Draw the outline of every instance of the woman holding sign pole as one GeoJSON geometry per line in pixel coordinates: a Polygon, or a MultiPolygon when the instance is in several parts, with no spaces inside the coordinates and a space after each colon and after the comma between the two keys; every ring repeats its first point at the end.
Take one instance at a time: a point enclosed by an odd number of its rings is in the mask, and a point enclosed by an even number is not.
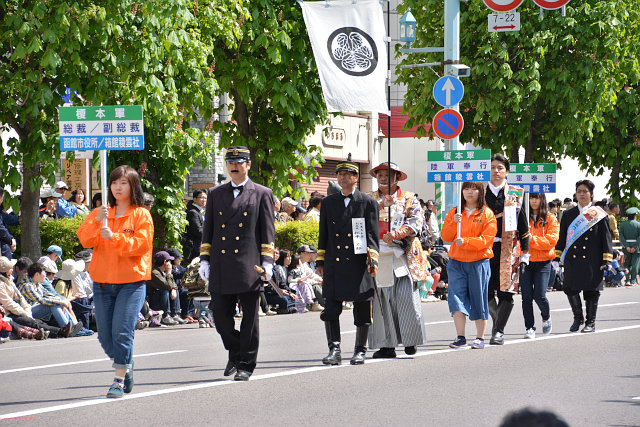
{"type": "Polygon", "coordinates": [[[607,213],[603,209],[592,204],[595,185],[589,180],[581,180],[576,183],[576,197],[579,205],[567,210],[563,215],[560,224],[560,236],[556,248],[556,256],[560,258],[560,264],[564,263],[564,292],[568,297],[574,317],[574,321],[570,328],[570,332],[576,332],[584,322],[580,292],[583,291],[586,308],[586,323],[581,332],[594,332],[596,314],[600,292],[602,288],[604,271],[609,269],[613,257],[611,235],[607,213]]]}
{"type": "Polygon", "coordinates": [[[466,345],[465,328],[466,316],[476,324],[477,335],[471,346],[475,349],[484,349],[484,335],[489,314],[488,299],[488,287],[491,274],[489,261],[493,256],[492,244],[498,229],[493,211],[486,206],[482,182],[463,182],[462,188],[460,213],[456,208],[451,209],[446,216],[441,233],[442,239],[452,243],[449,254],[450,260],[447,266],[449,280],[448,297],[449,309],[453,317],[458,337],[449,346],[453,348],[458,348],[466,345]],[[456,231],[460,223],[460,233],[456,231]]]}
{"type": "Polygon", "coordinates": [[[107,398],[118,398],[131,391],[133,386],[133,343],[138,314],[142,307],[146,293],[145,281],[151,279],[151,263],[154,228],[151,214],[143,206],[143,194],[138,173],[130,166],[119,166],[111,172],[108,182],[108,203],[93,210],[79,228],[77,234],[83,246],[87,248],[93,248],[93,258],[89,268],[90,275],[94,282],[94,296],[95,312],[98,330],[98,339],[107,356],[112,359],[115,370],[114,381],[107,394],[107,398]]]}

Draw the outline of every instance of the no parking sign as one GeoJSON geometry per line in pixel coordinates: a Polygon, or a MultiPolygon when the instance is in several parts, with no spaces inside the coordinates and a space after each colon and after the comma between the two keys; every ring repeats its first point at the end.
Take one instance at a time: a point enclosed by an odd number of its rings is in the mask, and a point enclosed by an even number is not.
{"type": "Polygon", "coordinates": [[[447,108],[439,111],[435,116],[432,124],[434,133],[439,137],[443,139],[452,139],[459,136],[464,126],[464,121],[460,113],[456,110],[447,108]]]}

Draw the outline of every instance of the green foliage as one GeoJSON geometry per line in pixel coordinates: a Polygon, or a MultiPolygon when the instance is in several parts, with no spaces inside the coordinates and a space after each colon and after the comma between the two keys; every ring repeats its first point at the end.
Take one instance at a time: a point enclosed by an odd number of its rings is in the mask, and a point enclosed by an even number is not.
{"type": "MultiPolygon", "coordinates": [[[[607,163],[604,159],[617,145],[612,138],[604,138],[601,133],[612,121],[611,115],[625,86],[637,83],[638,32],[640,0],[613,1],[585,0],[568,3],[565,17],[558,11],[546,11],[540,18],[540,9],[531,2],[526,2],[518,8],[521,18],[521,30],[517,32],[487,33],[487,14],[491,13],[481,1],[461,3],[461,62],[472,67],[471,77],[465,80],[465,97],[460,106],[466,123],[460,140],[499,152],[504,152],[513,159],[521,147],[525,147],[525,162],[554,162],[566,155],[580,160],[596,171],[607,163]]],[[[428,69],[398,69],[399,81],[408,85],[404,108],[411,116],[407,128],[430,121],[439,109],[430,93],[437,76],[428,69]]],[[[418,22],[418,40],[412,47],[443,46],[443,3],[420,0],[406,0],[400,8],[400,13],[410,7],[418,22]]],[[[403,60],[402,64],[443,60],[436,54],[412,54],[403,60]]],[[[637,170],[640,164],[635,162],[628,165],[628,171],[637,170]]],[[[637,109],[627,119],[637,117],[637,109]]]]}
{"type": "Polygon", "coordinates": [[[289,250],[295,252],[299,246],[305,244],[312,245],[316,248],[318,247],[319,225],[317,222],[313,221],[306,222],[296,221],[290,221],[282,225],[276,225],[276,234],[275,243],[276,247],[289,250]]]}
{"type": "Polygon", "coordinates": [[[303,141],[317,126],[328,119],[315,62],[300,7],[296,2],[285,0],[252,0],[245,2],[251,17],[242,24],[242,37],[236,48],[231,49],[218,45],[215,50],[216,64],[215,74],[222,92],[230,94],[234,123],[229,123],[223,130],[221,144],[224,148],[230,145],[244,145],[250,147],[252,158],[252,170],[250,175],[254,181],[272,188],[276,195],[281,196],[287,193],[297,194],[300,190],[294,190],[289,184],[289,173],[299,182],[310,182],[317,174],[315,167],[320,165],[321,159],[320,146],[304,146],[303,141]]]}
{"type": "MultiPolygon", "coordinates": [[[[40,231],[42,246],[45,249],[51,245],[57,245],[61,247],[63,251],[63,259],[72,258],[75,254],[83,249],[78,238],[76,233],[84,218],[76,216],[70,219],[62,219],[40,220],[40,231]]],[[[22,252],[20,234],[21,234],[19,226],[10,227],[11,234],[16,238],[17,246],[15,257],[21,256],[22,252]]]]}

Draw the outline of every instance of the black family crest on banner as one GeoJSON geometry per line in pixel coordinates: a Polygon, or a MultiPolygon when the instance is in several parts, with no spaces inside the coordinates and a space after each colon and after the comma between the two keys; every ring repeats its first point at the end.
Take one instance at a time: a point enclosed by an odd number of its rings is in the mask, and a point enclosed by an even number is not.
{"type": "Polygon", "coordinates": [[[330,56],[333,62],[340,70],[349,75],[354,76],[365,76],[370,74],[376,69],[379,57],[375,42],[370,35],[358,28],[354,27],[343,27],[334,31],[327,39],[327,48],[330,56]]]}

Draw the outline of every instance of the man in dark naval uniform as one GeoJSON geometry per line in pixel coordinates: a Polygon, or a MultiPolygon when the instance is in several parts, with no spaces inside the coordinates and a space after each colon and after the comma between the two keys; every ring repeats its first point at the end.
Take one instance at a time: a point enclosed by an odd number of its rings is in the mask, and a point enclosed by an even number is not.
{"type": "Polygon", "coordinates": [[[494,239],[493,250],[494,257],[490,259],[490,265],[491,275],[489,285],[489,310],[493,323],[492,333],[490,341],[491,345],[502,345],[504,341],[504,331],[514,304],[513,295],[517,290],[511,288],[512,264],[513,257],[520,255],[514,253],[514,239],[519,240],[523,254],[521,262],[528,263],[529,243],[530,237],[528,221],[525,212],[522,208],[522,196],[515,196],[511,190],[523,191],[521,188],[514,187],[506,182],[510,167],[510,161],[502,154],[494,154],[491,158],[491,172],[490,179],[485,192],[485,203],[494,212],[497,222],[498,233],[494,239]],[[505,232],[505,206],[516,206],[517,231],[505,232]]]}
{"type": "Polygon", "coordinates": [[[586,333],[595,332],[595,321],[600,292],[603,287],[603,272],[609,269],[613,257],[612,240],[608,217],[603,209],[592,204],[595,186],[591,180],[581,180],[576,183],[576,197],[579,205],[565,211],[560,222],[560,233],[558,242],[556,246],[556,257],[562,257],[562,253],[566,250],[563,260],[564,266],[564,281],[563,290],[567,296],[574,316],[574,321],[570,328],[570,332],[576,332],[583,322],[586,326],[580,331],[586,333]],[[582,304],[580,294],[581,290],[584,295],[586,310],[586,324],[583,317],[582,304]],[[583,225],[573,224],[580,215],[584,218],[583,225]]]}
{"type": "Polygon", "coordinates": [[[349,160],[338,164],[336,170],[338,183],[342,191],[323,198],[320,212],[319,243],[316,272],[323,277],[323,296],[325,300],[325,307],[320,317],[324,322],[330,353],[321,361],[328,365],[337,365],[341,363],[341,339],[339,319],[343,301],[354,301],[353,312],[356,334],[354,354],[350,361],[351,364],[363,364],[365,360],[368,331],[372,321],[372,300],[375,288],[374,278],[377,272],[379,243],[378,204],[369,196],[356,189],[359,173],[358,165],[350,161],[350,155],[349,160]]]}
{"type": "Polygon", "coordinates": [[[216,327],[229,354],[229,359],[224,372],[225,377],[235,374],[234,380],[248,381],[256,365],[259,342],[258,313],[260,291],[263,286],[263,281],[256,271],[254,266],[262,266],[266,273],[265,279],[272,277],[275,232],[273,195],[270,189],[252,182],[247,176],[251,165],[249,149],[242,146],[228,147],[225,159],[231,182],[209,189],[207,200],[200,255],[201,261],[200,274],[204,280],[209,280],[210,304],[216,327]],[[235,329],[234,317],[237,300],[242,304],[243,316],[239,331],[235,329]]]}

